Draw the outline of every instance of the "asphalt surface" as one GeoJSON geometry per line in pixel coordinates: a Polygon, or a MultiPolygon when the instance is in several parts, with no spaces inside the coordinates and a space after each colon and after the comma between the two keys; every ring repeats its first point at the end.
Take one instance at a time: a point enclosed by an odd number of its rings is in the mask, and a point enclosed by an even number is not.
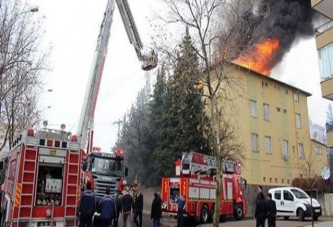
{"type": "MultiPolygon", "coordinates": [[[[300,221],[295,217],[296,218],[290,218],[289,220],[285,220],[282,218],[278,218],[276,222],[276,226],[279,227],[310,227],[312,226],[312,222],[310,219],[306,219],[306,220],[302,222],[300,221]]],[[[219,225],[219,226],[228,227],[252,227],[256,226],[256,221],[253,219],[244,219],[246,220],[237,221],[231,220],[227,220],[219,225]]],[[[319,217],[319,220],[314,222],[313,226],[318,227],[333,227],[333,217],[319,217]]],[[[210,224],[200,224],[202,225],[197,225],[197,227],[211,227],[214,225],[210,224]]],[[[266,227],[267,225],[267,220],[266,222],[266,227]]]]}
{"type": "MultiPolygon", "coordinates": [[[[310,219],[306,219],[305,221],[301,222],[295,217],[288,220],[284,220],[283,218],[278,218],[276,224],[277,227],[312,227],[312,223],[310,219]]],[[[222,222],[221,222],[219,226],[228,227],[254,227],[256,224],[255,220],[247,218],[247,219],[236,221],[232,218],[227,218],[222,222]]],[[[333,227],[333,217],[319,217],[319,220],[314,222],[314,227],[333,227]]],[[[161,220],[161,227],[177,227],[176,219],[172,217],[163,217],[161,220]]],[[[153,226],[152,220],[150,219],[150,215],[144,212],[143,217],[143,222],[142,227],[149,227],[153,226]]],[[[193,223],[186,223],[185,227],[213,227],[212,223],[206,224],[201,224],[191,222],[193,223]]],[[[123,224],[121,220],[122,218],[120,215],[120,220],[119,227],[123,227],[123,224]]],[[[132,222],[130,227],[135,227],[134,221],[132,222]]],[[[266,224],[267,227],[267,221],[266,224]]]]}

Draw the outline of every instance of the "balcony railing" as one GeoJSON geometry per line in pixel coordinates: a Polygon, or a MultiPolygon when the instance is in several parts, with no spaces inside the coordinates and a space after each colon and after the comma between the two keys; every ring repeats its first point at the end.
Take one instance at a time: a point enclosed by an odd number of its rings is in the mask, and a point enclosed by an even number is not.
{"type": "Polygon", "coordinates": [[[317,36],[326,31],[332,28],[333,28],[333,20],[329,20],[321,24],[316,28],[315,27],[316,35],[317,36]]]}

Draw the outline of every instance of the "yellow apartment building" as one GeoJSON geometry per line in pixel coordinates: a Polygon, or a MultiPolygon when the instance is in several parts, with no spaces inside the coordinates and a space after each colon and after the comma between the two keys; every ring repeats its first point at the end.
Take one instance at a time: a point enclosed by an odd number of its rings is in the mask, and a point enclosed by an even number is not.
{"type": "MultiPolygon", "coordinates": [[[[312,7],[318,12],[321,17],[320,18],[315,25],[316,27],[316,44],[318,52],[321,82],[322,97],[331,101],[333,101],[333,0],[311,0],[312,7]]],[[[328,122],[329,124],[327,128],[327,147],[330,157],[330,169],[333,170],[333,126],[333,122],[328,122]]]]}
{"type": "Polygon", "coordinates": [[[320,175],[320,171],[323,166],[327,164],[327,154],[325,145],[321,144],[321,152],[316,152],[317,142],[310,139],[308,107],[307,99],[311,94],[298,88],[234,64],[228,64],[224,67],[226,75],[232,78],[233,86],[223,88],[228,98],[224,98],[218,101],[219,105],[223,106],[224,111],[223,117],[231,122],[238,135],[238,142],[244,149],[244,157],[242,161],[242,176],[246,179],[249,186],[261,185],[266,187],[285,186],[290,185],[292,180],[297,177],[305,176],[304,167],[306,163],[313,160],[313,175],[320,175]]]}

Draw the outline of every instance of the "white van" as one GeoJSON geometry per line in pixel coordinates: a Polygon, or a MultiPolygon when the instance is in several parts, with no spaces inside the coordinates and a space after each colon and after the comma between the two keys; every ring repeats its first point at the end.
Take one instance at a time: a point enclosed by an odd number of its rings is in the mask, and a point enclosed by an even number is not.
{"type": "MultiPolygon", "coordinates": [[[[311,200],[309,196],[301,189],[296,187],[280,187],[276,188],[271,188],[268,192],[272,194],[272,199],[276,202],[277,212],[277,217],[283,217],[287,220],[290,217],[298,217],[300,221],[304,221],[305,217],[311,217],[311,200]]],[[[318,220],[318,218],[322,213],[321,205],[319,203],[316,199],[312,199],[312,207],[314,220],[318,220]]]]}

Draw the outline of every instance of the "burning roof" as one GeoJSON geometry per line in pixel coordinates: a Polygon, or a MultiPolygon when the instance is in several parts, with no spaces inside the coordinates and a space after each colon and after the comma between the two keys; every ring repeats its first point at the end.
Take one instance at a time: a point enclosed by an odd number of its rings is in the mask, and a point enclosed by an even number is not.
{"type": "Polygon", "coordinates": [[[257,0],[254,6],[265,9],[261,19],[258,22],[258,17],[255,9],[246,12],[244,20],[250,21],[252,20],[255,25],[253,33],[256,37],[253,38],[254,42],[252,41],[233,62],[262,74],[269,76],[271,71],[277,63],[281,61],[285,53],[289,51],[293,44],[301,38],[311,37],[315,34],[312,21],[313,21],[314,12],[311,7],[311,0],[257,0]]]}

